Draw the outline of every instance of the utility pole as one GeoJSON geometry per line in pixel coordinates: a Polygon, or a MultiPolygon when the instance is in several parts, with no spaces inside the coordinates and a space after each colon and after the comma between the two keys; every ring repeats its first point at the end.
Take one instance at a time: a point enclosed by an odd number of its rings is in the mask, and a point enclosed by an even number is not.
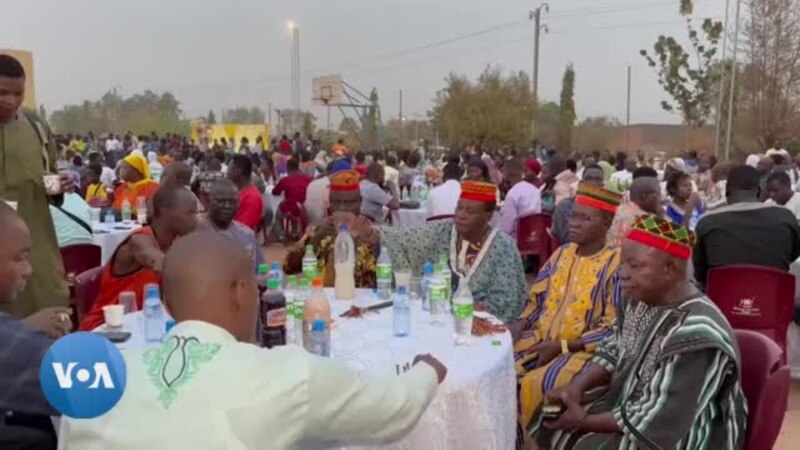
{"type": "Polygon", "coordinates": [[[726,161],[730,159],[730,149],[733,121],[733,115],[737,66],[738,42],[739,33],[740,15],[741,0],[737,0],[734,37],[733,40],[733,57],[730,80],[731,86],[730,85],[729,102],[728,117],[726,133],[725,157],[726,161]]]}
{"type": "Polygon", "coordinates": [[[719,95],[717,107],[715,129],[714,152],[715,156],[719,154],[720,137],[722,117],[722,110],[725,87],[724,81],[727,46],[727,39],[729,27],[729,6],[730,0],[726,0],[725,12],[724,33],[723,31],[722,55],[720,67],[720,75],[718,85],[719,95]]]}
{"type": "Polygon", "coordinates": [[[538,79],[539,57],[540,33],[543,29],[546,33],[548,30],[547,26],[541,24],[541,13],[543,8],[545,12],[549,12],[549,5],[544,3],[534,10],[529,12],[529,20],[534,21],[534,43],[533,66],[532,81],[533,113],[533,120],[531,128],[531,138],[535,140],[536,132],[536,123],[539,103],[538,96],[538,79]]]}
{"type": "Polygon", "coordinates": [[[401,146],[403,141],[404,136],[404,132],[403,125],[404,127],[403,118],[403,92],[400,88],[399,95],[399,113],[398,120],[400,129],[399,131],[401,146]]]}
{"type": "Polygon", "coordinates": [[[630,124],[631,97],[631,67],[630,64],[627,68],[627,95],[626,118],[625,145],[626,152],[630,152],[629,146],[630,124]]]}

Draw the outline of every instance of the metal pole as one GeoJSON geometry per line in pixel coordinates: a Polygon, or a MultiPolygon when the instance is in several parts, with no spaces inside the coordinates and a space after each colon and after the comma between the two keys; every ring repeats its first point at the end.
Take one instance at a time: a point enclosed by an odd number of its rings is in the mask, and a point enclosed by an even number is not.
{"type": "Polygon", "coordinates": [[[730,0],[726,0],[726,7],[724,27],[722,56],[720,68],[720,77],[718,85],[719,92],[715,128],[714,152],[715,156],[719,154],[720,137],[722,117],[722,109],[725,89],[724,80],[727,46],[727,38],[729,27],[729,6],[730,0]]]}
{"type": "Polygon", "coordinates": [[[733,123],[733,114],[736,80],[737,66],[738,44],[741,0],[737,0],[735,29],[733,43],[733,57],[730,80],[731,78],[731,84],[729,98],[729,105],[727,126],[726,133],[725,158],[728,161],[730,157],[730,147],[733,123]]]}
{"type": "Polygon", "coordinates": [[[400,142],[402,146],[404,136],[404,132],[403,111],[403,92],[400,88],[399,95],[399,115],[398,117],[400,129],[400,142]]]}
{"type": "Polygon", "coordinates": [[[330,130],[331,128],[330,110],[330,106],[329,104],[328,106],[326,101],[327,109],[327,130],[330,130]]]}
{"type": "Polygon", "coordinates": [[[631,67],[630,64],[627,68],[627,95],[626,118],[625,146],[626,152],[630,151],[629,148],[630,119],[631,103],[631,67]]]}

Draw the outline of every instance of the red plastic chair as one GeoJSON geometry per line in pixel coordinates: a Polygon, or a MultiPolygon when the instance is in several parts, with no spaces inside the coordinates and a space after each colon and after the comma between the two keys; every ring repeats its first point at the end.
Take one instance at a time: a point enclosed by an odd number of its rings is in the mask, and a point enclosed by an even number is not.
{"type": "Polygon", "coordinates": [[[439,215],[426,218],[426,222],[431,222],[441,220],[453,219],[455,215],[449,214],[451,215],[439,215]]]}
{"type": "Polygon", "coordinates": [[[717,304],[734,329],[741,329],[755,331],[764,335],[776,342],[783,352],[781,359],[786,364],[787,351],[786,344],[788,326],[793,317],[795,296],[795,278],[792,274],[768,267],[749,265],[716,267],[709,272],[707,280],[707,296],[717,304]]]}
{"type": "Polygon", "coordinates": [[[101,265],[101,247],[93,244],[76,244],[63,247],[60,250],[63,265],[65,270],[65,274],[68,280],[77,275],[90,269],[101,265]]]}
{"type": "Polygon", "coordinates": [[[75,323],[80,323],[80,321],[91,308],[99,293],[103,269],[103,267],[95,267],[78,275],[73,279],[74,291],[73,297],[77,322],[75,323]]]}
{"type": "Polygon", "coordinates": [[[771,449],[777,440],[788,404],[790,384],[790,371],[788,366],[781,364],[781,349],[772,341],[761,334],[746,330],[735,330],[736,336],[742,357],[741,370],[741,383],[744,394],[748,402],[748,414],[745,449],[750,450],[771,449]]]}
{"type": "Polygon", "coordinates": [[[548,229],[551,225],[551,216],[546,214],[533,214],[527,216],[519,217],[517,224],[517,246],[521,256],[525,257],[534,255],[538,257],[538,266],[535,268],[537,272],[539,268],[547,260],[552,252],[550,245],[550,239],[548,235],[548,229]]]}

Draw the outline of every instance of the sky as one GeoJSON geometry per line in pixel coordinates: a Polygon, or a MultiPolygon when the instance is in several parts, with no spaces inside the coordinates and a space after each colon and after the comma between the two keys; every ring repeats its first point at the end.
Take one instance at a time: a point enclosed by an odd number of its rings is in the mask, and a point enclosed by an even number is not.
{"type": "MultiPolygon", "coordinates": [[[[403,90],[403,115],[410,119],[424,119],[449,72],[476,78],[488,64],[510,71],[533,71],[533,26],[528,12],[542,3],[526,0],[205,0],[0,0],[0,47],[33,51],[37,100],[50,111],[88,99],[95,100],[115,86],[125,96],[147,89],[174,92],[189,118],[236,106],[289,107],[291,98],[289,19],[297,23],[300,29],[301,105],[318,116],[318,126],[325,127],[326,109],[311,106],[311,85],[313,77],[336,74],[365,94],[377,87],[383,120],[399,117],[399,91],[403,90]]],[[[550,31],[541,35],[539,79],[539,95],[544,100],[558,100],[565,65],[573,63],[576,73],[575,104],[579,118],[603,115],[626,119],[626,70],[632,66],[631,123],[680,123],[680,117],[660,110],[660,101],[666,97],[639,50],[650,49],[660,34],[686,37],[685,25],[678,13],[679,0],[549,0],[549,12],[542,11],[542,22],[550,31]]],[[[696,0],[696,18],[724,19],[725,0],[696,0]]],[[[341,116],[334,111],[331,120],[336,127],[341,116]]]]}

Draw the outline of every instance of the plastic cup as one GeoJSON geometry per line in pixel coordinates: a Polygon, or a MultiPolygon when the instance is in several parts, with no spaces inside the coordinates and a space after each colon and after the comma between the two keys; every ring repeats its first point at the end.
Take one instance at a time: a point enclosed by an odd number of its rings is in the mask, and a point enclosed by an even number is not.
{"type": "Polygon", "coordinates": [[[91,218],[93,225],[98,224],[101,222],[101,213],[102,209],[93,207],[91,209],[90,207],[90,212],[91,218]]]}
{"type": "Polygon", "coordinates": [[[118,301],[119,305],[123,306],[124,310],[124,314],[129,314],[138,311],[136,293],[133,291],[124,291],[119,294],[118,301]]]}
{"type": "Polygon", "coordinates": [[[43,176],[43,180],[46,191],[48,195],[57,195],[62,193],[61,189],[61,185],[60,176],[56,174],[48,174],[43,176]]]}
{"type": "Polygon", "coordinates": [[[121,328],[123,324],[124,310],[123,305],[107,305],[102,308],[105,322],[107,329],[117,329],[121,328]]]}

